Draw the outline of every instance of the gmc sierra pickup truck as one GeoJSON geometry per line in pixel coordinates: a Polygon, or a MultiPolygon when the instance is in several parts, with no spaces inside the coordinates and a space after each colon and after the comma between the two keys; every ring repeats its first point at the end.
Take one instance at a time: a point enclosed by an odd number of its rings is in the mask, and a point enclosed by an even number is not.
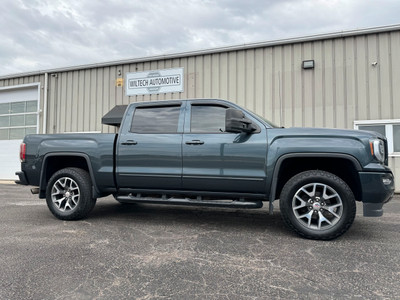
{"type": "Polygon", "coordinates": [[[29,135],[25,137],[20,150],[21,171],[16,173],[19,177],[19,184],[36,186],[31,191],[46,199],[48,207],[57,218],[64,220],[74,220],[86,217],[93,208],[97,199],[111,194],[121,203],[146,203],[211,206],[241,208],[261,208],[268,201],[270,214],[273,210],[273,202],[279,198],[281,215],[285,224],[301,236],[313,239],[333,239],[347,231],[354,221],[356,210],[356,201],[362,201],[364,216],[381,216],[383,204],[392,198],[394,191],[394,177],[388,166],[387,143],[385,137],[377,133],[347,130],[306,128],[279,128],[259,116],[228,101],[203,99],[196,100],[162,101],[130,104],[125,111],[118,134],[75,134],[29,135]]]}

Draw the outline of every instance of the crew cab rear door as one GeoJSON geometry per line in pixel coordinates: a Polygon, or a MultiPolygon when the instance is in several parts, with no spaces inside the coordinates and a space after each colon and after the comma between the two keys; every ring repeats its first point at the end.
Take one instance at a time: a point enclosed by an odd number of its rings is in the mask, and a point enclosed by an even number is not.
{"type": "Polygon", "coordinates": [[[216,101],[192,101],[187,104],[182,149],[183,147],[183,173],[182,184],[184,189],[195,191],[224,192],[229,193],[236,192],[241,193],[264,194],[266,190],[266,167],[267,147],[266,128],[260,123],[256,122],[258,129],[252,133],[231,133],[225,132],[225,112],[229,105],[216,101]]]}
{"type": "Polygon", "coordinates": [[[117,143],[116,160],[116,179],[119,187],[125,189],[181,189],[182,165],[182,138],[184,111],[185,102],[174,102],[163,103],[130,106],[125,116],[123,127],[121,128],[117,143]]]}

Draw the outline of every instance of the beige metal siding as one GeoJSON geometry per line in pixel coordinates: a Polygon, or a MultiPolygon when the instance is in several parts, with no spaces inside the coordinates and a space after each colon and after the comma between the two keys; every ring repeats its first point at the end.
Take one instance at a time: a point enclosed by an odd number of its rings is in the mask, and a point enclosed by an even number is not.
{"type": "MultiPolygon", "coordinates": [[[[354,120],[400,119],[400,30],[301,42],[222,52],[209,53],[148,61],[59,72],[55,74],[49,74],[47,116],[47,133],[89,131],[115,132],[114,127],[101,125],[101,117],[116,105],[141,101],[192,98],[219,98],[228,99],[260,114],[278,125],[289,127],[294,126],[352,128],[354,120]],[[115,86],[117,77],[124,78],[126,73],[170,68],[183,67],[185,75],[184,92],[138,96],[126,96],[124,88],[115,86]],[[302,60],[315,59],[315,70],[302,70],[302,60]]],[[[40,75],[0,80],[0,87],[27,83],[38,82],[44,87],[44,74],[40,75]]],[[[400,190],[400,157],[390,159],[390,165],[395,171],[397,180],[396,185],[400,190]]],[[[40,102],[44,112],[42,91],[40,102]]]]}

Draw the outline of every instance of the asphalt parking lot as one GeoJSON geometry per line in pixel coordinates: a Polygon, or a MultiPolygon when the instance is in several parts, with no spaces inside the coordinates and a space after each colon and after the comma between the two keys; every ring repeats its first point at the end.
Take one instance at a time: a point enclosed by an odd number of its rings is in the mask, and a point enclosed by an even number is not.
{"type": "Polygon", "coordinates": [[[65,222],[54,218],[43,201],[30,194],[28,187],[0,184],[0,299],[280,299],[400,299],[400,199],[399,195],[385,206],[385,215],[380,218],[363,218],[360,206],[353,226],[345,235],[333,241],[326,242],[306,240],[296,236],[285,228],[277,208],[273,216],[269,216],[266,209],[256,210],[243,210],[151,205],[121,205],[112,198],[100,199],[90,217],[84,221],[65,222]]]}

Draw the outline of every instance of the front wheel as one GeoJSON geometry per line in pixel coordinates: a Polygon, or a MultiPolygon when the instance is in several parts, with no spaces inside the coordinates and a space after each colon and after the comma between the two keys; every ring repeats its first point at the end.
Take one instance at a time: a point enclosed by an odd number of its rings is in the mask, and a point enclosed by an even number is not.
{"type": "Polygon", "coordinates": [[[328,172],[316,170],[311,170],[300,173],[291,178],[285,185],[282,190],[280,198],[280,206],[282,217],[287,226],[303,237],[314,239],[330,240],[335,238],[346,232],[352,224],[355,218],[356,208],[354,196],[351,190],[345,182],[337,176],[328,172]]]}
{"type": "Polygon", "coordinates": [[[95,206],[96,200],[92,198],[92,185],[90,176],[85,170],[77,168],[67,168],[60,170],[53,174],[48,183],[46,191],[46,199],[47,205],[53,215],[62,220],[78,220],[86,217],[95,206]]]}

